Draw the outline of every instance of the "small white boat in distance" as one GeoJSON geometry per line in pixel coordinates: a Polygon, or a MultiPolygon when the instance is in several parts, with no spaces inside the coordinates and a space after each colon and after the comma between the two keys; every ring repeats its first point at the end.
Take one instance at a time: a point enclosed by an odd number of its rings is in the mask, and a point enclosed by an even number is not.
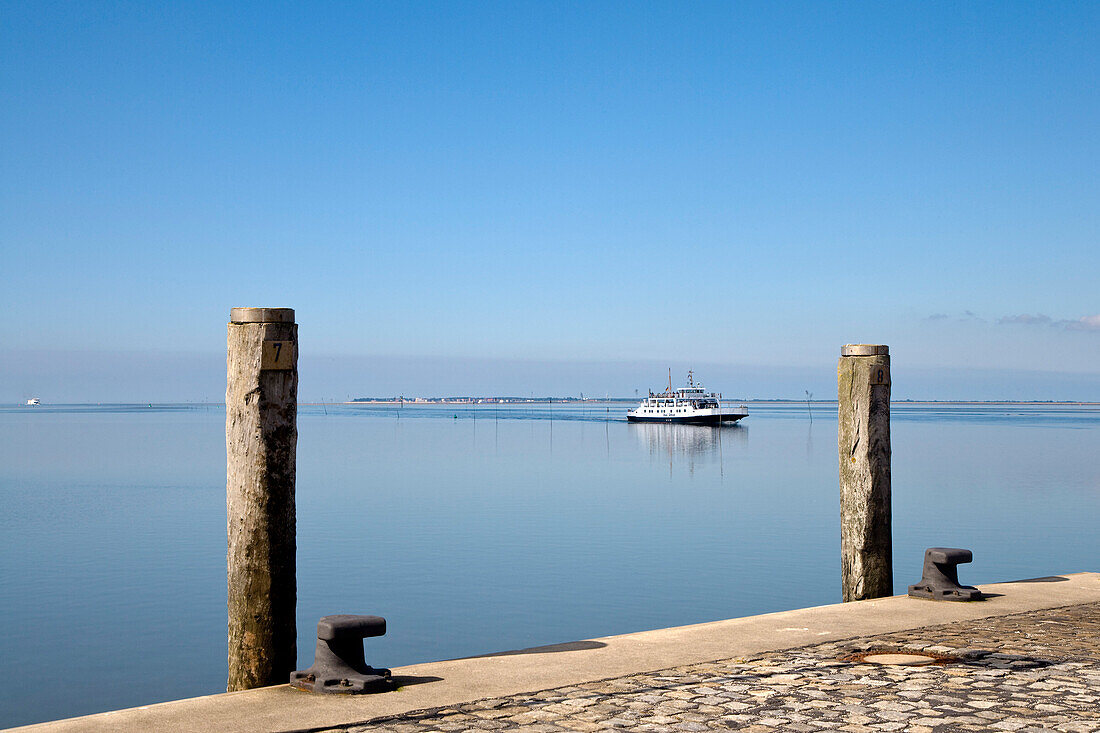
{"type": "Polygon", "coordinates": [[[40,404],[40,400],[37,398],[31,398],[26,401],[26,405],[31,406],[40,404]]]}
{"type": "Polygon", "coordinates": [[[674,391],[671,386],[671,371],[669,377],[669,388],[663,393],[657,394],[651,393],[636,408],[627,412],[628,422],[657,422],[714,425],[726,422],[735,422],[747,416],[749,412],[744,405],[734,408],[721,406],[721,394],[706,392],[702,385],[694,383],[693,372],[689,370],[687,386],[674,391]]]}

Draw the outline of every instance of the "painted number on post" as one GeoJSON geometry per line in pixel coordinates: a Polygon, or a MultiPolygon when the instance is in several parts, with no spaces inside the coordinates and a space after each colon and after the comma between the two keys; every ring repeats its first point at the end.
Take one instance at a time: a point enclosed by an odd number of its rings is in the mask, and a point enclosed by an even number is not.
{"type": "Polygon", "coordinates": [[[288,370],[294,367],[294,341],[264,341],[262,345],[261,370],[288,370]]]}
{"type": "Polygon", "coordinates": [[[879,365],[874,365],[871,367],[870,384],[875,385],[890,385],[890,373],[889,366],[879,365]]]}

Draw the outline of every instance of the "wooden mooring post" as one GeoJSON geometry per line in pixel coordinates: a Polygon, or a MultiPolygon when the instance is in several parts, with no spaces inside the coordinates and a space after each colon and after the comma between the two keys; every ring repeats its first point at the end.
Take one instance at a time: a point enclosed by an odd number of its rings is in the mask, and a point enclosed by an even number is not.
{"type": "Polygon", "coordinates": [[[228,692],[287,682],[296,665],[295,484],[297,389],[297,329],[292,308],[231,308],[227,346],[226,431],[227,469],[228,692]]]}
{"type": "Polygon", "coordinates": [[[838,365],[838,436],[841,525],[842,598],[845,602],[893,595],[891,517],[890,370],[889,351],[887,345],[843,345],[838,365]]]}

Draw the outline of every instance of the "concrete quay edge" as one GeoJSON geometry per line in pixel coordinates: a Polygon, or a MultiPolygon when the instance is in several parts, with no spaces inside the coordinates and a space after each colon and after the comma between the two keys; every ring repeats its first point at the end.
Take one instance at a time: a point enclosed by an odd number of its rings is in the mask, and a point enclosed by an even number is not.
{"type": "Polygon", "coordinates": [[[530,649],[395,668],[392,672],[402,686],[397,692],[363,696],[316,695],[297,691],[285,685],[173,701],[20,727],[9,730],[60,733],[71,731],[223,731],[227,733],[262,731],[306,731],[361,723],[378,718],[675,667],[770,652],[826,642],[1059,607],[1100,602],[1100,572],[1081,572],[1052,577],[978,586],[991,597],[978,603],[935,602],[899,596],[851,603],[827,605],[672,628],[653,630],[530,649]]]}

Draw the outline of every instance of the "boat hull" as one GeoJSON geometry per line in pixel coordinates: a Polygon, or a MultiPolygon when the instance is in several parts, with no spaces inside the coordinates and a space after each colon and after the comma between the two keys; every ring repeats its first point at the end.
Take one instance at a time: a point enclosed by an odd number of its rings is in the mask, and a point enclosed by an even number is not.
{"type": "Polygon", "coordinates": [[[627,418],[629,422],[668,423],[703,425],[713,425],[736,422],[748,415],[743,413],[728,413],[692,416],[637,416],[628,413],[627,418]]]}

